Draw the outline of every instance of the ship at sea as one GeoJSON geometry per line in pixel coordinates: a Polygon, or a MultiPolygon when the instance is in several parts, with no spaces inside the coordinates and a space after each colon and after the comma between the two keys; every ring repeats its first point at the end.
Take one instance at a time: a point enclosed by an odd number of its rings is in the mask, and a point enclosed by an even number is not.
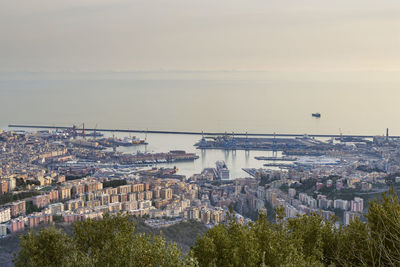
{"type": "Polygon", "coordinates": [[[321,114],[319,113],[312,113],[312,117],[320,118],[321,116],[321,114]]]}

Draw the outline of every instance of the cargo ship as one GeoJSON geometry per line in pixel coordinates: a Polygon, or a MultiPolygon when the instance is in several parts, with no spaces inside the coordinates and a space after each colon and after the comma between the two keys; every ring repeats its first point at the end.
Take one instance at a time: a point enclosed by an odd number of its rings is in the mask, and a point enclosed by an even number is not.
{"type": "Polygon", "coordinates": [[[319,113],[312,113],[312,117],[320,118],[321,116],[321,114],[319,113]]]}
{"type": "Polygon", "coordinates": [[[149,144],[144,140],[140,139],[134,136],[135,137],[125,137],[121,139],[122,138],[115,138],[109,137],[111,138],[105,138],[98,140],[99,143],[104,146],[107,147],[126,146],[124,147],[139,145],[144,145],[149,144]]]}
{"type": "Polygon", "coordinates": [[[134,136],[132,137],[125,137],[122,139],[114,139],[114,143],[119,146],[131,146],[143,144],[147,144],[145,140],[142,140],[134,136]]]}
{"type": "Polygon", "coordinates": [[[227,167],[226,163],[223,161],[217,161],[216,163],[216,167],[215,172],[216,176],[221,180],[229,180],[230,177],[229,170],[227,167]]]}

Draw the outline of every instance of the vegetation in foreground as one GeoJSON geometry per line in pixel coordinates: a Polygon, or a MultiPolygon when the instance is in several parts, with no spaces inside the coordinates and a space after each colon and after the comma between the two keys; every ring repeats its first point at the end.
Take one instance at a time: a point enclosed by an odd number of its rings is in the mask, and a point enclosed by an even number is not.
{"type": "Polygon", "coordinates": [[[73,232],[70,236],[52,227],[43,229],[36,233],[32,231],[21,237],[21,250],[14,260],[15,266],[202,266],[350,266],[400,266],[400,200],[393,191],[384,194],[381,201],[375,200],[370,204],[366,223],[356,219],[347,226],[336,228],[333,221],[324,222],[320,216],[316,214],[283,220],[283,209],[277,210],[277,223],[270,223],[265,216],[261,216],[256,222],[248,225],[238,225],[231,214],[226,222],[211,229],[205,234],[199,237],[192,249],[184,256],[181,251],[173,242],[166,242],[161,235],[152,235],[136,234],[134,224],[126,215],[107,216],[102,220],[91,220],[75,223],[73,232]]]}
{"type": "Polygon", "coordinates": [[[37,191],[28,191],[26,192],[14,193],[8,192],[1,195],[0,196],[0,205],[2,205],[16,201],[32,197],[33,196],[37,195],[40,193],[37,191]]]}

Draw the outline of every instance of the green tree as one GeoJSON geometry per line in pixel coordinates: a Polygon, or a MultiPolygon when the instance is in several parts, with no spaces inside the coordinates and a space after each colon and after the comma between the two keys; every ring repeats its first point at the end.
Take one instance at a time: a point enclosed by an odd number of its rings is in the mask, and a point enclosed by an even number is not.
{"type": "Polygon", "coordinates": [[[36,267],[43,266],[41,267],[52,266],[85,266],[88,260],[83,254],[78,252],[73,245],[72,240],[59,230],[53,227],[49,227],[40,230],[39,232],[35,232],[32,230],[22,237],[20,242],[21,250],[14,260],[15,267],[23,266],[36,267]]]}
{"type": "Polygon", "coordinates": [[[363,222],[357,218],[358,219],[353,220],[349,225],[345,227],[341,226],[337,232],[336,238],[337,242],[335,243],[336,247],[332,252],[331,255],[333,255],[331,259],[333,263],[338,266],[371,266],[371,259],[369,245],[371,241],[370,238],[367,224],[363,222]]]}
{"type": "Polygon", "coordinates": [[[46,228],[36,233],[32,231],[21,238],[21,250],[14,260],[16,266],[130,266],[134,267],[155,266],[197,266],[196,260],[189,254],[183,258],[180,249],[173,243],[167,243],[163,237],[159,235],[153,237],[134,233],[134,225],[127,215],[118,214],[117,216],[105,215],[103,219],[97,220],[90,219],[80,222],[74,223],[74,230],[70,238],[63,232],[52,227],[46,228]]]}
{"type": "Polygon", "coordinates": [[[335,263],[339,266],[400,266],[400,202],[398,197],[392,188],[388,193],[383,194],[382,200],[375,200],[370,203],[368,212],[366,216],[367,221],[363,222],[358,219],[353,220],[348,226],[342,227],[338,233],[337,249],[335,252],[335,263]]]}
{"type": "Polygon", "coordinates": [[[193,254],[198,260],[200,266],[400,266],[400,201],[392,189],[389,193],[383,195],[383,199],[374,201],[370,204],[366,223],[357,218],[347,226],[336,227],[333,220],[324,221],[319,214],[312,214],[284,220],[284,210],[280,208],[276,209],[276,223],[270,223],[262,214],[257,221],[248,225],[239,225],[234,220],[233,215],[228,216],[227,224],[222,224],[211,229],[203,236],[198,238],[197,242],[192,249],[193,254]]]}
{"type": "Polygon", "coordinates": [[[375,200],[370,204],[365,223],[357,218],[347,226],[336,227],[333,220],[324,221],[319,214],[312,214],[284,220],[284,208],[276,208],[276,223],[269,222],[265,215],[261,214],[256,222],[245,225],[237,224],[232,209],[225,223],[215,226],[199,237],[189,253],[185,257],[175,243],[169,243],[160,235],[153,236],[135,233],[134,224],[127,215],[119,214],[115,216],[106,215],[100,220],[88,220],[76,223],[72,234],[69,238],[65,233],[52,227],[35,232],[31,231],[21,238],[21,250],[14,260],[15,266],[123,266],[142,267],[153,266],[198,266],[202,267],[223,266],[235,267],[240,266],[349,266],[400,266],[400,202],[393,190],[384,195],[381,201],[375,200]]]}
{"type": "Polygon", "coordinates": [[[90,219],[85,221],[75,223],[72,237],[78,251],[81,251],[86,254],[91,256],[95,263],[102,266],[108,264],[112,266],[129,266],[128,264],[131,258],[130,243],[133,242],[134,232],[134,225],[130,222],[128,217],[120,215],[116,216],[105,215],[102,220],[94,220],[90,219]],[[114,253],[118,250],[118,258],[114,253]]]}
{"type": "Polygon", "coordinates": [[[248,225],[241,225],[236,222],[233,214],[230,213],[226,224],[221,224],[209,230],[203,237],[199,237],[197,242],[193,247],[193,253],[199,262],[199,266],[280,266],[284,265],[287,266],[296,265],[305,266],[306,262],[302,256],[298,247],[301,243],[290,237],[283,225],[281,211],[277,210],[278,220],[278,224],[271,224],[263,213],[256,222],[248,225]]]}
{"type": "Polygon", "coordinates": [[[368,223],[370,238],[369,248],[372,266],[400,266],[400,201],[393,188],[387,193],[383,194],[383,198],[382,201],[375,200],[370,203],[368,213],[366,216],[368,223]]]}

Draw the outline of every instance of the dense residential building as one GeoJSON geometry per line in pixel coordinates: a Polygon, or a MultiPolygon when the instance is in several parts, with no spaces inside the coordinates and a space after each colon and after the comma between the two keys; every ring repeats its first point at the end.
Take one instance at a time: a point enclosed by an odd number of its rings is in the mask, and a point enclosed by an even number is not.
{"type": "Polygon", "coordinates": [[[0,223],[3,223],[9,221],[11,218],[11,210],[8,206],[8,208],[0,208],[0,223]]]}
{"type": "Polygon", "coordinates": [[[7,234],[7,225],[5,224],[0,224],[0,236],[6,236],[7,234]]]}
{"type": "Polygon", "coordinates": [[[11,215],[12,217],[16,217],[20,215],[25,214],[26,210],[26,204],[25,200],[20,200],[22,201],[14,202],[9,205],[11,210],[11,215]]]}
{"type": "Polygon", "coordinates": [[[40,195],[32,197],[32,199],[33,205],[37,207],[38,208],[40,208],[48,206],[50,203],[50,198],[48,194],[42,194],[44,195],[40,195]]]}
{"type": "Polygon", "coordinates": [[[57,214],[61,214],[64,210],[64,204],[62,203],[53,203],[55,204],[50,204],[48,207],[49,210],[51,214],[55,215],[57,214]]]}
{"type": "Polygon", "coordinates": [[[364,207],[363,203],[364,203],[363,199],[358,197],[355,197],[354,200],[351,201],[350,206],[350,210],[353,212],[357,212],[361,213],[363,211],[364,207]]]}
{"type": "Polygon", "coordinates": [[[23,231],[25,228],[25,222],[26,218],[20,217],[19,217],[15,219],[10,220],[8,224],[8,229],[13,233],[23,231]]]}
{"type": "MultiPolygon", "coordinates": [[[[171,221],[195,220],[210,224],[217,224],[223,221],[229,207],[233,207],[238,221],[245,223],[250,216],[254,220],[259,212],[269,214],[272,208],[283,207],[288,218],[306,214],[317,213],[327,220],[337,213],[347,223],[356,216],[361,216],[364,209],[364,198],[354,197],[351,201],[340,199],[339,194],[347,191],[367,194],[378,185],[380,189],[389,183],[400,184],[400,178],[393,175],[400,171],[400,143],[396,140],[377,140],[348,145],[345,141],[331,142],[315,140],[306,136],[293,140],[297,143],[295,153],[325,154],[314,159],[308,156],[299,161],[291,167],[276,169],[263,168],[246,170],[252,176],[233,180],[226,179],[229,171],[221,162],[219,172],[214,168],[206,168],[199,174],[188,177],[176,174],[177,168],[137,168],[132,165],[120,164],[140,159],[140,164],[165,162],[165,158],[187,159],[187,155],[181,151],[169,153],[128,155],[117,151],[99,149],[100,141],[75,139],[51,132],[17,133],[6,131],[0,134],[0,193],[18,194],[17,199],[26,194],[26,199],[4,205],[0,209],[0,220],[13,232],[29,227],[35,227],[39,224],[51,223],[53,215],[61,216],[64,222],[70,223],[91,218],[100,218],[106,213],[124,212],[139,216],[148,215],[151,219],[160,221],[167,216],[175,219],[171,221]],[[26,209],[30,202],[42,212],[33,214],[26,214],[26,209]]],[[[224,142],[224,137],[218,137],[215,142],[224,142]]],[[[290,147],[290,141],[284,148],[290,147]]],[[[267,141],[259,145],[268,145],[267,141]]],[[[289,156],[288,161],[294,160],[289,156]]]]}
{"type": "Polygon", "coordinates": [[[334,207],[335,209],[348,210],[349,206],[348,202],[347,200],[337,199],[335,200],[334,201],[334,207]]]}
{"type": "Polygon", "coordinates": [[[163,188],[162,190],[161,188],[160,195],[162,199],[167,199],[167,200],[172,198],[172,189],[168,188],[163,188]]]}
{"type": "Polygon", "coordinates": [[[0,194],[3,194],[9,192],[9,182],[6,180],[0,180],[0,194]]]}
{"type": "Polygon", "coordinates": [[[59,200],[67,200],[71,198],[71,187],[67,186],[65,187],[60,187],[58,190],[59,196],[59,200]]]}
{"type": "Polygon", "coordinates": [[[30,228],[37,227],[40,225],[38,224],[48,224],[52,223],[53,219],[53,216],[50,214],[40,213],[34,213],[28,216],[28,224],[30,228]]]}

